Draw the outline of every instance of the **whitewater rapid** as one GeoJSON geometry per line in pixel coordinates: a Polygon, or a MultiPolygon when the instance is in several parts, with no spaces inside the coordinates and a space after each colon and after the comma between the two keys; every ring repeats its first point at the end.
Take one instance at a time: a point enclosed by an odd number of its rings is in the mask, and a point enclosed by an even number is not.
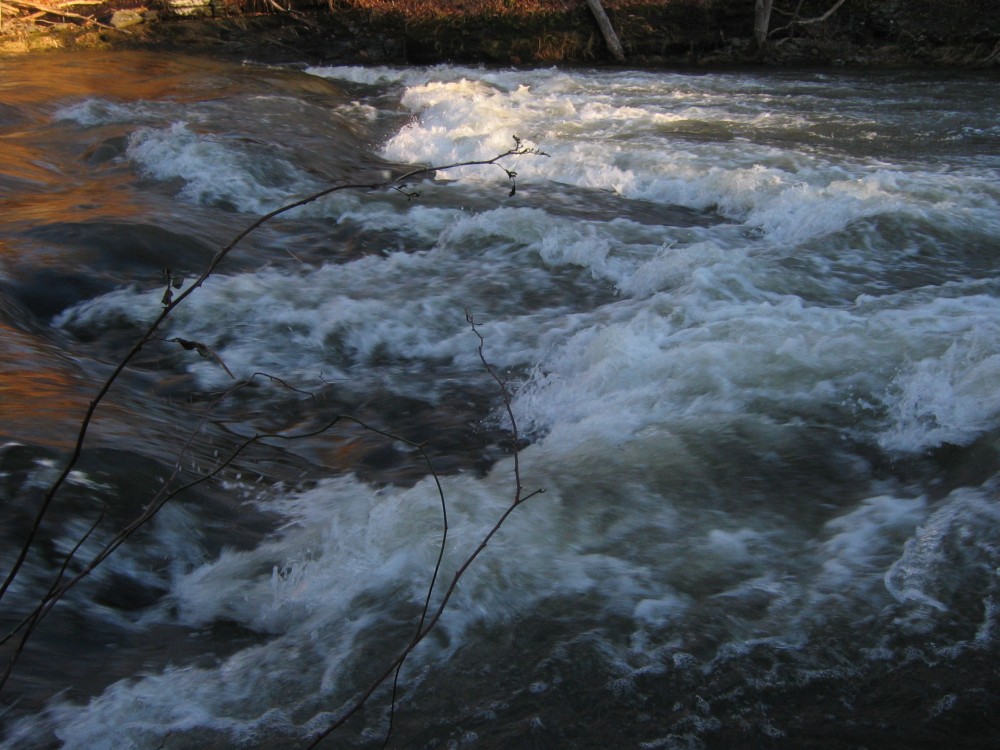
{"type": "MultiPolygon", "coordinates": [[[[513,514],[460,584],[437,630],[412,656],[401,678],[395,731],[399,746],[545,746],[698,747],[797,741],[804,733],[836,734],[839,719],[805,719],[788,694],[811,695],[827,716],[849,716],[875,745],[884,722],[857,686],[935,679],[952,687],[907,709],[902,738],[992,703],[978,665],[996,654],[1000,400],[1000,288],[994,271],[1000,234],[1000,129],[986,79],[944,81],[908,74],[773,74],[439,68],[310,68],[298,74],[338,87],[321,103],[314,93],[250,92],[238,102],[88,96],[56,106],[49,120],[85,141],[114,130],[127,136],[114,162],[161,201],[235,227],[325,185],[337,154],[314,156],[317,123],[351,144],[370,140],[371,155],[349,159],[367,169],[487,160],[521,142],[546,154],[508,158],[518,190],[496,166],[445,170],[410,187],[421,195],[347,190],[296,210],[260,234],[251,262],[224,267],[171,316],[163,335],[203,342],[241,379],[263,371],[349,406],[380,399],[446,408],[476,403],[473,429],[510,431],[514,426],[480,360],[467,315],[474,315],[488,361],[507,382],[520,442],[519,473],[526,490],[545,489],[513,514]],[[224,113],[236,107],[261,116],[240,124],[224,113]]],[[[322,730],[412,634],[437,553],[442,521],[435,477],[388,485],[343,470],[296,486],[269,483],[263,465],[257,481],[233,477],[226,486],[238,504],[276,520],[254,544],[206,550],[199,540],[203,511],[184,503],[155,522],[176,560],[153,576],[164,594],[133,613],[90,611],[136,638],[169,626],[193,637],[231,626],[241,634],[238,644],[135,670],[85,700],[54,696],[37,713],[8,723],[7,747],[41,746],[52,735],[66,748],[284,746],[322,730]]],[[[489,468],[441,473],[450,530],[442,581],[459,566],[515,496],[514,463],[508,451],[493,450],[489,468]]],[[[89,341],[138,329],[156,316],[163,285],[135,279],[61,309],[49,322],[59,335],[89,341]]],[[[230,429],[249,435],[258,423],[296,425],[305,400],[272,381],[260,387],[258,413],[230,429]]],[[[216,392],[232,380],[216,361],[167,355],[163,367],[183,374],[198,393],[216,392]]],[[[376,746],[389,724],[385,693],[334,746],[376,746]]],[[[131,552],[107,564],[140,579],[152,560],[131,552]]],[[[393,461],[419,462],[411,446],[396,445],[393,461]]]]}

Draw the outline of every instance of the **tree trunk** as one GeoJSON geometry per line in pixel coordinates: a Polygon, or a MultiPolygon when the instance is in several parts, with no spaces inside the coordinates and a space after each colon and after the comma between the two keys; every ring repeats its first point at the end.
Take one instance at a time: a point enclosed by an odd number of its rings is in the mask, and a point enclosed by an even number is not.
{"type": "MultiPolygon", "coordinates": [[[[619,62],[625,62],[625,54],[617,35],[613,28],[600,0],[586,0],[587,4],[595,18],[611,54],[619,62]]],[[[772,0],[768,0],[769,5],[772,0]]]]}
{"type": "Polygon", "coordinates": [[[767,40],[773,3],[773,0],[756,0],[754,24],[754,39],[758,50],[762,49],[765,45],[767,40]]]}

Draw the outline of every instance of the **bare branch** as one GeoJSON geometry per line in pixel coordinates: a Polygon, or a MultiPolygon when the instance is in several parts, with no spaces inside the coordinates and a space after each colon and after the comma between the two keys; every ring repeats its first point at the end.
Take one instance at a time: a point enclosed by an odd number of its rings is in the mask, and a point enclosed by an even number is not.
{"type": "MultiPolygon", "coordinates": [[[[140,528],[151,520],[170,499],[216,476],[250,446],[265,439],[296,440],[322,434],[345,420],[386,438],[406,444],[420,453],[435,481],[442,509],[443,529],[441,545],[416,634],[409,648],[386,674],[399,669],[405,657],[437,622],[458,580],[454,579],[438,609],[428,618],[433,594],[445,552],[448,530],[447,509],[440,481],[423,446],[366,424],[351,416],[339,415],[320,428],[299,434],[259,433],[243,441],[212,470],[174,489],[170,489],[180,472],[182,458],[216,406],[233,392],[250,384],[259,375],[299,393],[315,396],[292,386],[279,377],[256,372],[250,379],[235,384],[210,405],[180,451],[171,474],[140,514],[116,534],[73,577],[65,578],[69,564],[103,519],[103,512],[87,533],[68,554],[49,589],[36,606],[13,630],[0,640],[0,646],[21,632],[20,639],[0,680],[0,690],[4,686],[36,627],[67,592],[87,576],[140,528]]],[[[155,333],[171,312],[208,279],[228,254],[248,235],[275,217],[338,191],[349,189],[398,189],[410,198],[417,196],[402,190],[404,181],[420,176],[467,166],[499,166],[513,183],[517,174],[498,163],[505,157],[531,154],[548,156],[543,151],[523,146],[520,138],[514,136],[514,147],[492,158],[438,166],[421,167],[378,183],[348,183],[327,188],[261,216],[216,253],[208,266],[191,286],[174,297],[173,290],[181,288],[181,281],[165,269],[166,289],[161,301],[163,308],[102,384],[83,416],[71,456],[44,496],[29,533],[14,564],[0,588],[1,599],[21,570],[55,497],[79,461],[89,428],[97,409],[120,376],[146,343],[156,338],[155,333]]],[[[177,337],[168,340],[216,361],[233,377],[232,372],[212,349],[202,343],[177,337]]],[[[462,568],[463,573],[506,518],[508,511],[462,568]]],[[[515,461],[517,488],[511,510],[522,500],[519,470],[515,461]]],[[[502,391],[509,411],[507,391],[502,391]]],[[[317,742],[336,728],[332,726],[317,742]]],[[[482,339],[480,335],[480,356],[482,360],[482,339]]]]}
{"type": "Polygon", "coordinates": [[[395,704],[395,697],[400,671],[406,659],[435,627],[441,618],[460,580],[519,505],[526,500],[544,492],[541,488],[522,496],[522,484],[519,463],[517,458],[519,438],[511,407],[510,396],[505,384],[485,358],[484,351],[484,338],[479,332],[471,315],[466,313],[467,320],[479,341],[478,350],[480,359],[490,375],[497,382],[505,408],[510,418],[514,445],[514,473],[515,491],[512,501],[473,551],[455,572],[441,600],[431,616],[427,618],[427,610],[443,558],[447,533],[447,518],[443,492],[438,481],[444,517],[444,536],[416,634],[391,664],[383,671],[339,718],[314,738],[307,747],[311,750],[316,747],[364,707],[375,691],[393,676],[392,697],[390,707],[390,724],[383,748],[387,744],[391,735],[395,704]]]}
{"type": "MultiPolygon", "coordinates": [[[[16,6],[33,9],[44,14],[56,15],[77,20],[81,20],[85,23],[91,23],[99,27],[124,33],[129,34],[127,30],[117,28],[99,22],[91,17],[64,10],[62,6],[53,7],[28,0],[5,0],[6,4],[16,6]]],[[[65,5],[72,5],[78,3],[68,3],[65,5]]],[[[80,3],[83,4],[99,4],[97,3],[80,3]]]]}
{"type": "Polygon", "coordinates": [[[478,355],[484,367],[496,383],[501,393],[505,409],[512,426],[514,472],[516,481],[515,505],[521,502],[521,492],[518,442],[519,438],[517,427],[511,404],[511,395],[507,389],[506,384],[489,364],[485,358],[484,351],[484,338],[479,332],[473,315],[466,311],[466,319],[472,330],[479,340],[478,355]]]}
{"type": "MultiPolygon", "coordinates": [[[[154,517],[170,500],[215,477],[230,465],[250,446],[269,439],[291,442],[323,434],[342,422],[350,422],[366,430],[406,445],[419,453],[436,483],[445,519],[445,533],[447,529],[444,493],[430,457],[422,445],[372,426],[350,415],[338,415],[319,428],[291,435],[280,433],[258,433],[243,440],[221,461],[211,470],[174,489],[169,489],[179,472],[183,452],[178,458],[172,474],[140,515],[118,532],[73,576],[65,581],[61,580],[69,563],[81,545],[82,540],[67,557],[59,574],[47,593],[24,619],[0,641],[1,646],[24,628],[24,632],[4,673],[0,678],[0,688],[5,684],[35,628],[65,594],[91,573],[137,531],[154,517]]],[[[203,417],[203,423],[213,408],[236,389],[249,385],[249,381],[243,381],[215,401],[203,417]]],[[[186,445],[190,445],[199,430],[195,430],[189,438],[186,445]]],[[[437,567],[443,558],[444,545],[443,539],[437,567]]]]}
{"type": "Polygon", "coordinates": [[[212,349],[203,343],[177,337],[165,340],[170,342],[177,343],[186,350],[196,350],[198,354],[204,358],[211,359],[219,364],[231,378],[235,380],[235,377],[228,367],[218,354],[212,349]]]}
{"type": "Polygon", "coordinates": [[[800,26],[809,25],[822,22],[826,20],[842,6],[846,0],[836,0],[835,4],[822,15],[809,19],[802,19],[798,17],[798,12],[801,7],[801,2],[794,13],[791,21],[787,24],[783,26],[774,28],[769,31],[767,35],[772,35],[796,26],[800,26]]]}
{"type": "Polygon", "coordinates": [[[102,384],[83,416],[71,456],[63,469],[45,494],[27,537],[11,569],[0,587],[1,600],[20,571],[56,495],[79,461],[89,429],[97,409],[124,371],[175,308],[197,290],[215,271],[228,254],[249,235],[273,219],[292,210],[312,203],[326,196],[345,190],[382,190],[392,188],[416,177],[469,166],[496,166],[505,171],[513,182],[513,175],[498,162],[511,156],[534,155],[548,156],[543,151],[524,146],[520,137],[513,136],[515,146],[489,159],[473,160],[439,166],[419,167],[381,182],[369,183],[347,183],[326,188],[260,216],[217,252],[207,267],[192,285],[177,295],[164,295],[163,308],[102,384]]]}

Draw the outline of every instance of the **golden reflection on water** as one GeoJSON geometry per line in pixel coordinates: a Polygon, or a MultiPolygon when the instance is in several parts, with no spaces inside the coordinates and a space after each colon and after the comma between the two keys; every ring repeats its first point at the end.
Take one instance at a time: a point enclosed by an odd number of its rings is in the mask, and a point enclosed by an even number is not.
{"type": "MultiPolygon", "coordinates": [[[[30,333],[32,326],[46,323],[18,310],[11,288],[35,282],[34,291],[47,292],[37,272],[47,268],[67,275],[98,276],[129,261],[134,248],[128,245],[148,225],[155,229],[165,224],[181,238],[194,226],[200,238],[214,233],[224,240],[232,234],[232,219],[195,206],[177,207],[174,200],[177,185],[168,181],[136,186],[146,180],[129,162],[125,153],[129,136],[144,120],[83,123],[54,116],[60,109],[93,98],[113,102],[186,103],[271,91],[343,96],[335,83],[298,73],[184,55],[137,52],[74,51],[0,60],[0,433],[0,439],[30,440],[44,445],[65,446],[72,443],[95,386],[57,345],[30,333]],[[140,227],[134,231],[115,230],[123,225],[140,227]],[[104,241],[114,252],[103,254],[104,241]]],[[[142,272],[175,250],[163,231],[135,250],[142,272]]],[[[186,245],[176,253],[198,254],[186,245]]]]}
{"type": "Polygon", "coordinates": [[[43,57],[0,59],[0,101],[13,105],[43,101],[52,103],[53,107],[63,106],[67,101],[96,97],[129,100],[155,100],[193,101],[267,87],[277,90],[340,96],[343,92],[335,83],[288,71],[243,65],[239,63],[174,53],[132,52],[120,50],[113,53],[100,51],[80,51],[47,54],[43,57]]]}
{"type": "Polygon", "coordinates": [[[19,440],[29,440],[37,444],[63,448],[68,447],[76,437],[76,432],[87,405],[87,399],[80,393],[87,386],[69,364],[41,350],[28,335],[0,322],[0,438],[19,440]]]}
{"type": "Polygon", "coordinates": [[[93,183],[94,169],[81,159],[40,146],[37,142],[26,144],[9,135],[0,135],[0,145],[4,160],[3,173],[0,177],[0,226],[6,225],[15,228],[36,226],[47,222],[132,217],[144,211],[129,188],[135,177],[128,165],[117,168],[117,174],[103,164],[99,191],[95,191],[93,183]]]}
{"type": "MultiPolygon", "coordinates": [[[[108,180],[102,181],[102,191],[98,196],[85,184],[68,184],[65,174],[52,182],[61,184],[60,189],[35,192],[22,192],[5,200],[0,200],[0,208],[5,214],[2,223],[21,224],[36,226],[52,222],[75,222],[105,219],[121,220],[143,215],[144,207],[137,202],[133,194],[125,189],[120,190],[108,189],[108,180]]],[[[128,175],[123,177],[123,183],[133,179],[128,175]]]]}
{"type": "Polygon", "coordinates": [[[59,107],[69,99],[81,99],[94,96],[129,99],[154,99],[169,98],[177,100],[199,97],[216,87],[222,90],[234,69],[240,69],[239,64],[188,56],[138,52],[75,51],[71,53],[53,53],[40,57],[0,59],[0,96],[5,103],[12,105],[48,101],[59,107]],[[114,77],[109,77],[108,70],[114,70],[114,77]]]}

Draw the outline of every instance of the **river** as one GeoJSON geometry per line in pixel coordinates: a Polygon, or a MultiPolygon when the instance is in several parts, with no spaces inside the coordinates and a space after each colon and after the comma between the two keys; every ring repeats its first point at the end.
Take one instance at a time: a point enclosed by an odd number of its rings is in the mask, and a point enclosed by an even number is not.
{"type": "Polygon", "coordinates": [[[415,634],[442,540],[442,496],[448,513],[447,545],[431,604],[518,494],[525,496],[461,579],[440,620],[404,663],[393,702],[387,685],[320,746],[379,748],[392,722],[391,748],[989,748],[1000,731],[1000,278],[1000,104],[995,73],[602,70],[265,66],[175,55],[94,52],[0,60],[0,560],[9,572],[49,487],[69,457],[87,405],[170,295],[184,294],[218,250],[265,213],[338,183],[378,183],[414,167],[493,159],[519,142],[536,153],[418,176],[399,189],[345,189],[275,217],[245,238],[163,323],[100,403],[79,460],[54,500],[0,609],[5,634],[18,624],[61,573],[72,576],[144,510],[162,488],[205,479],[173,499],[65,596],[35,630],[0,696],[2,748],[302,748],[347,710],[415,634]],[[242,440],[264,437],[227,461],[242,440]]]}

